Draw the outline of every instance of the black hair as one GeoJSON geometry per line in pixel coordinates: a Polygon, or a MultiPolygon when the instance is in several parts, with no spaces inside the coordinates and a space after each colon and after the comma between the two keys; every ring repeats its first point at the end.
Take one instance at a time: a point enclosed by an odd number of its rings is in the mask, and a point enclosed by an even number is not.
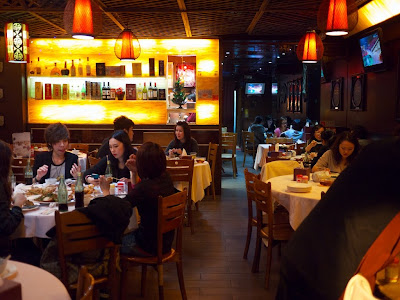
{"type": "Polygon", "coordinates": [[[44,137],[48,147],[51,151],[53,148],[53,144],[55,144],[60,141],[65,140],[69,142],[70,136],[68,128],[64,125],[59,122],[57,123],[51,124],[45,129],[44,133],[44,137]]]}
{"type": "Polygon", "coordinates": [[[130,131],[128,130],[132,127],[134,127],[134,122],[130,119],[123,115],[122,115],[114,119],[114,130],[123,130],[130,131]]]}
{"type": "Polygon", "coordinates": [[[137,154],[136,159],[136,163],[138,175],[142,180],[147,179],[151,179],[159,177],[165,172],[166,168],[166,157],[164,152],[161,147],[157,144],[152,142],[146,142],[139,148],[137,154]]]}

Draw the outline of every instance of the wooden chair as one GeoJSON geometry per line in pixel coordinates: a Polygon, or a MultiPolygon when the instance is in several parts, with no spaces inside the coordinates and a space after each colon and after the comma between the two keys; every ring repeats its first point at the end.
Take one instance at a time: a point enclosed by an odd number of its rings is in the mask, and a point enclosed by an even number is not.
{"type": "Polygon", "coordinates": [[[232,162],[232,165],[233,177],[236,178],[237,171],[236,158],[236,152],[237,134],[235,133],[228,132],[222,134],[222,143],[221,148],[224,153],[221,154],[222,161],[224,161],[228,160],[232,162]]]}
{"type": "Polygon", "coordinates": [[[252,132],[242,131],[243,150],[244,154],[243,159],[243,166],[244,168],[246,158],[246,154],[252,154],[253,158],[253,162],[254,162],[255,156],[257,149],[255,148],[254,139],[254,132],[252,132]]]}
{"type": "Polygon", "coordinates": [[[215,168],[217,159],[218,145],[219,144],[214,144],[210,142],[209,145],[207,159],[208,163],[209,162],[211,170],[212,181],[210,186],[208,189],[208,194],[210,193],[210,189],[212,190],[213,198],[214,202],[216,198],[215,193],[215,168]]]}
{"type": "Polygon", "coordinates": [[[295,145],[296,155],[299,155],[305,152],[305,147],[308,145],[305,143],[301,143],[303,144],[297,144],[295,145]]]}
{"type": "Polygon", "coordinates": [[[272,258],[272,247],[277,244],[279,244],[283,241],[288,241],[292,235],[293,231],[289,223],[289,218],[287,210],[282,206],[278,206],[274,207],[271,192],[271,183],[266,183],[260,180],[256,179],[254,181],[254,187],[257,217],[257,233],[255,254],[252,268],[252,272],[258,272],[259,266],[262,239],[267,239],[267,261],[266,266],[265,287],[269,289],[269,280],[272,258]],[[268,223],[264,224],[263,219],[263,213],[267,214],[268,223]]]}
{"type": "Polygon", "coordinates": [[[25,168],[28,163],[28,160],[30,159],[30,162],[32,169],[34,164],[34,158],[12,158],[11,167],[13,173],[16,179],[16,183],[18,184],[21,183],[25,183],[25,178],[24,174],[25,172],[25,168]]]}
{"type": "Polygon", "coordinates": [[[255,217],[253,215],[253,202],[255,201],[254,182],[255,179],[260,179],[260,175],[257,175],[253,173],[249,172],[247,168],[245,168],[244,171],[245,180],[246,184],[247,199],[248,213],[248,218],[247,235],[244,253],[243,258],[247,259],[249,247],[251,239],[252,232],[252,228],[257,226],[257,221],[255,217]]]}
{"type": "Polygon", "coordinates": [[[66,260],[68,256],[88,251],[99,249],[109,249],[108,274],[109,275],[95,278],[94,282],[95,286],[102,285],[109,285],[111,299],[117,299],[118,293],[116,281],[116,276],[115,272],[116,268],[116,261],[119,247],[105,237],[102,234],[92,220],[77,210],[60,214],[59,210],[55,211],[55,215],[59,261],[61,269],[61,280],[69,291],[77,289],[78,283],[69,284],[68,279],[68,272],[66,260]]]}
{"type": "Polygon", "coordinates": [[[98,158],[93,156],[88,156],[88,158],[89,168],[90,168],[97,164],[101,159],[102,158],[98,158]]]}
{"type": "Polygon", "coordinates": [[[284,144],[293,144],[293,139],[291,138],[279,137],[275,137],[273,138],[267,138],[266,141],[267,144],[273,144],[277,143],[284,144]]]}
{"type": "Polygon", "coordinates": [[[80,269],[78,279],[78,283],[76,295],[76,300],[92,300],[93,298],[94,278],[90,273],[88,273],[87,269],[84,265],[80,269]]]}
{"type": "Polygon", "coordinates": [[[69,148],[71,150],[75,149],[85,153],[88,153],[89,151],[89,145],[81,143],[69,143],[68,149],[69,148]]]}
{"type": "Polygon", "coordinates": [[[192,214],[192,202],[191,197],[193,176],[194,160],[167,160],[167,166],[166,170],[170,175],[173,182],[188,183],[187,198],[187,202],[188,224],[191,229],[191,233],[194,234],[194,226],[192,214]]]}
{"type": "Polygon", "coordinates": [[[121,298],[126,300],[127,278],[127,274],[126,273],[130,264],[132,263],[136,265],[138,264],[142,265],[141,292],[142,297],[145,297],[147,265],[157,266],[158,275],[159,299],[164,299],[163,286],[163,264],[167,262],[176,262],[178,277],[182,299],[187,299],[184,282],[182,263],[182,235],[184,214],[187,196],[186,188],[185,190],[167,197],[163,197],[159,196],[158,201],[157,250],[157,255],[149,257],[137,257],[121,254],[120,258],[122,270],[121,279],[121,298]],[[162,246],[163,234],[172,230],[176,230],[175,247],[168,253],[162,255],[162,246]]]}

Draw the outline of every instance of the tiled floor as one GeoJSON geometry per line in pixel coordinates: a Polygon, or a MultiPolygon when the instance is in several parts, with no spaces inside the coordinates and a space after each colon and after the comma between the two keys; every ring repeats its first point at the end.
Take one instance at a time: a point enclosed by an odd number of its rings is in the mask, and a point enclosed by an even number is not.
{"type": "MultiPolygon", "coordinates": [[[[232,300],[247,299],[274,299],[279,278],[279,263],[278,252],[274,249],[270,286],[269,290],[264,289],[265,259],[266,253],[265,248],[262,252],[262,257],[260,265],[260,273],[255,274],[251,273],[251,266],[254,253],[254,247],[255,229],[253,229],[253,239],[250,245],[249,256],[247,260],[242,259],[245,242],[247,222],[247,204],[242,164],[243,160],[242,152],[239,152],[237,163],[239,176],[234,180],[232,176],[232,169],[229,163],[223,163],[225,172],[222,179],[222,196],[215,201],[208,197],[202,201],[198,212],[194,211],[195,223],[195,232],[192,236],[187,226],[184,231],[184,249],[183,264],[186,290],[188,299],[228,299],[232,300]]],[[[164,287],[166,299],[180,299],[179,282],[178,284],[175,263],[165,264],[164,273],[164,287]]],[[[140,298],[140,269],[136,268],[128,273],[130,283],[128,293],[130,298],[140,298]]],[[[148,269],[146,299],[157,299],[158,291],[156,270],[148,269]]],[[[246,166],[250,171],[255,172],[252,168],[252,160],[246,157],[246,166]]]]}

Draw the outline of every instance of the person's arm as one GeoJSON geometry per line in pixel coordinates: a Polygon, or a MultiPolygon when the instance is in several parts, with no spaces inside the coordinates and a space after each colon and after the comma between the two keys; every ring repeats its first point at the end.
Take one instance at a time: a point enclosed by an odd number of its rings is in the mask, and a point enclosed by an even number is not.
{"type": "Polygon", "coordinates": [[[322,168],[328,168],[329,166],[329,161],[331,153],[331,150],[328,150],[322,155],[312,169],[312,172],[315,172],[321,169],[322,168]]]}
{"type": "Polygon", "coordinates": [[[165,153],[168,157],[169,153],[169,150],[174,148],[174,146],[175,140],[172,140],[167,147],[165,151],[165,153]]]}
{"type": "MultiPolygon", "coordinates": [[[[12,234],[16,229],[20,223],[24,216],[23,215],[21,207],[25,201],[20,201],[16,199],[17,203],[10,211],[10,206],[9,199],[6,197],[4,188],[2,184],[0,184],[0,221],[1,219],[0,226],[0,233],[4,236],[8,236],[12,234]]],[[[17,199],[21,196],[16,196],[17,199]]]]}
{"type": "Polygon", "coordinates": [[[91,168],[86,170],[83,175],[84,178],[87,183],[98,183],[98,180],[95,181],[97,182],[93,182],[94,179],[89,175],[94,174],[104,175],[107,164],[107,157],[103,157],[98,163],[91,168]]]}
{"type": "Polygon", "coordinates": [[[48,154],[49,156],[49,152],[42,152],[44,153],[39,153],[36,157],[33,168],[32,167],[33,173],[33,183],[42,183],[45,181],[41,179],[46,176],[46,175],[49,171],[49,166],[45,164],[45,158],[48,154]]]}

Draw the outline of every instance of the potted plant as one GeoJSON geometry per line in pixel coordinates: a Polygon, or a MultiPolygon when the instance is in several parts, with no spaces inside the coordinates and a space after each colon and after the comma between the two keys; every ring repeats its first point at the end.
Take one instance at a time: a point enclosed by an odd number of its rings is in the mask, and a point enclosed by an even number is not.
{"type": "Polygon", "coordinates": [[[125,92],[123,88],[120,87],[116,89],[116,93],[118,100],[123,100],[125,95],[125,92]]]}
{"type": "Polygon", "coordinates": [[[182,105],[184,105],[187,101],[187,96],[185,92],[184,91],[184,84],[180,77],[178,77],[178,78],[174,85],[175,86],[173,90],[173,97],[172,102],[179,105],[179,108],[182,109],[182,105]]]}

